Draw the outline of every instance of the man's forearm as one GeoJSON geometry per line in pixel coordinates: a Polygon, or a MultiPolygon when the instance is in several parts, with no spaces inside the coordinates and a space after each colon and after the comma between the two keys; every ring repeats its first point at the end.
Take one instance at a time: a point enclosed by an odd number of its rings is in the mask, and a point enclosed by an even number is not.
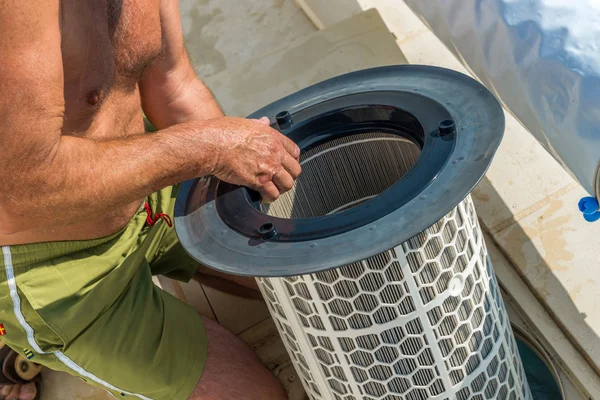
{"type": "Polygon", "coordinates": [[[150,134],[141,134],[122,139],[99,141],[68,136],[62,136],[45,162],[30,168],[23,166],[10,172],[0,198],[0,217],[3,233],[16,233],[35,228],[66,225],[77,222],[93,213],[101,214],[141,199],[159,189],[194,177],[210,174],[219,152],[205,136],[197,133],[202,130],[201,124],[178,124],[165,130],[150,134]]]}

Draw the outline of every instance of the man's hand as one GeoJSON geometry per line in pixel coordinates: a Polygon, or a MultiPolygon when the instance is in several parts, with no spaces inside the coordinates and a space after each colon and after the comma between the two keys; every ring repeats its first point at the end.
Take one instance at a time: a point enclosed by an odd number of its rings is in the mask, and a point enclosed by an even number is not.
{"type": "Polygon", "coordinates": [[[205,135],[211,135],[216,144],[217,152],[216,163],[213,169],[213,175],[224,181],[248,187],[259,192],[264,202],[271,202],[275,200],[283,193],[291,189],[301,170],[298,160],[300,153],[299,147],[290,139],[270,127],[268,118],[264,117],[259,120],[226,117],[212,120],[208,126],[205,125],[205,135]]]}

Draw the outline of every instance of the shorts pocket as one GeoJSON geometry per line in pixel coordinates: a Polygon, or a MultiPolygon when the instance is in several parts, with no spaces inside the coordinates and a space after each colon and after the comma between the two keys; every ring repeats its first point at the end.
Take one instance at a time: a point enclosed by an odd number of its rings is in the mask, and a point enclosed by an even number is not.
{"type": "MultiPolygon", "coordinates": [[[[149,268],[143,252],[138,249],[132,253],[119,265],[111,268],[107,274],[103,275],[99,280],[97,276],[83,277],[69,277],[64,275],[64,270],[58,265],[48,266],[32,269],[22,274],[17,277],[17,285],[33,309],[47,326],[58,334],[64,346],[66,346],[92,324],[96,319],[110,308],[123,292],[137,269],[141,267],[149,268]]],[[[85,275],[86,271],[84,262],[78,268],[78,272],[85,275]]]]}

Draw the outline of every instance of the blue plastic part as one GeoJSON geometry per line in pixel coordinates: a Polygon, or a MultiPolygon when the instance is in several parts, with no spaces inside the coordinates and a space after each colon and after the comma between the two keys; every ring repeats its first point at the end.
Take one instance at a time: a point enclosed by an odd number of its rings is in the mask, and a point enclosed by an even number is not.
{"type": "Polygon", "coordinates": [[[600,220],[600,205],[597,199],[593,197],[585,197],[580,200],[578,205],[579,209],[583,214],[585,220],[589,222],[594,222],[600,220]]]}

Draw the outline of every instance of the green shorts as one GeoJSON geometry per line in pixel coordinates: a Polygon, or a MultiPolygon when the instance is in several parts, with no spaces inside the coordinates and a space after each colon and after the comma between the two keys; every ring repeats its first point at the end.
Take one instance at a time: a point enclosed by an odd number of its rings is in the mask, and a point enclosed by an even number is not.
{"type": "MultiPolygon", "coordinates": [[[[90,384],[104,388],[117,397],[164,400],[187,400],[199,380],[207,355],[207,337],[201,320],[196,310],[153,285],[152,274],[162,274],[178,280],[190,280],[199,265],[188,257],[177,240],[174,229],[161,220],[150,227],[146,221],[147,213],[141,208],[124,229],[108,237],[93,240],[53,242],[1,247],[4,255],[0,257],[0,321],[5,331],[2,341],[21,354],[52,369],[67,372],[90,384]]],[[[153,212],[173,215],[176,190],[170,187],[150,196],[147,200],[153,212]]]]}

